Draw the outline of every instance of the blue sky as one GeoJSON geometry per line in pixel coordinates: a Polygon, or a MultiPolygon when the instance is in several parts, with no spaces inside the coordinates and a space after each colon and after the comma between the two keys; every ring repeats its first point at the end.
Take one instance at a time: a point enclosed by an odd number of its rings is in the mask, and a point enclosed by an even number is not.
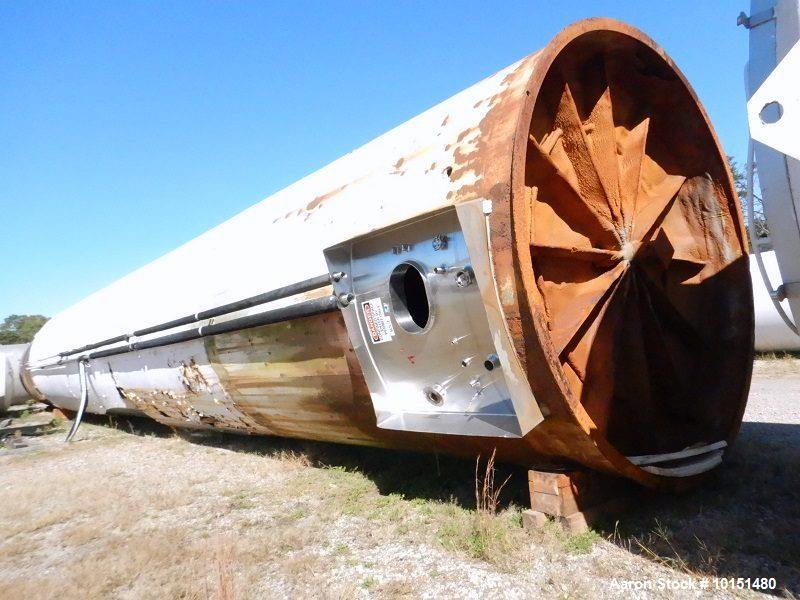
{"type": "Polygon", "coordinates": [[[442,100],[537,49],[568,23],[589,16],[611,16],[638,26],[665,47],[690,80],[707,109],[727,152],[744,161],[747,133],[742,74],[747,57],[747,34],[734,24],[739,10],[748,10],[748,1],[459,2],[455,3],[369,2],[43,2],[0,2],[0,216],[0,319],[11,313],[40,313],[50,316],[442,100]]]}

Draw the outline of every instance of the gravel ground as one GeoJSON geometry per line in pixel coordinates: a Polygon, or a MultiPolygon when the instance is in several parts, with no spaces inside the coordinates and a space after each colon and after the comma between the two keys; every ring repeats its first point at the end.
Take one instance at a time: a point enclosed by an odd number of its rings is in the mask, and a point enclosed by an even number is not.
{"type": "Polygon", "coordinates": [[[787,358],[775,361],[757,361],[754,370],[754,375],[744,419],[745,422],[796,425],[800,424],[800,360],[787,358]]]}
{"type": "Polygon", "coordinates": [[[519,480],[513,478],[499,515],[483,518],[471,506],[473,464],[442,458],[440,475],[429,456],[266,438],[219,437],[190,439],[138,422],[110,426],[99,418],[84,424],[75,443],[63,446],[60,434],[36,439],[28,452],[0,453],[0,598],[257,598],[288,597],[339,598],[371,597],[476,598],[643,598],[750,597],[756,592],[715,590],[714,578],[776,578],[777,588],[770,596],[800,597],[800,360],[758,361],[741,434],[725,464],[701,488],[680,496],[652,496],[618,520],[583,536],[566,536],[555,524],[533,534],[519,528],[519,480]]]}

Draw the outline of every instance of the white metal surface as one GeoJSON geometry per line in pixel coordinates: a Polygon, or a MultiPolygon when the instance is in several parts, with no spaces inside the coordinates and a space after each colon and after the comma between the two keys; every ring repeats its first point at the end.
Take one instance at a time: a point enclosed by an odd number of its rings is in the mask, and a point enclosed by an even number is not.
{"type": "MultiPolygon", "coordinates": [[[[798,91],[800,87],[800,63],[797,46],[800,35],[800,3],[796,0],[751,0],[751,17],[760,16],[749,26],[750,56],[746,72],[746,84],[748,99],[748,111],[759,183],[764,203],[764,210],[782,280],[790,285],[800,281],[800,162],[797,155],[800,126],[798,115],[798,91]]],[[[800,295],[790,296],[788,303],[795,315],[800,314],[800,295]]]]}
{"type": "MultiPolygon", "coordinates": [[[[792,333],[786,326],[776,311],[757,266],[755,256],[750,255],[750,269],[753,286],[755,317],[755,348],[760,351],[800,351],[800,338],[792,333]]],[[[779,287],[782,281],[774,251],[762,252],[762,258],[774,290],[779,287]]],[[[780,305],[793,317],[788,301],[784,299],[780,305]]]]}
{"type": "Polygon", "coordinates": [[[748,116],[751,137],[755,140],[800,161],[800,85],[800,42],[797,42],[753,94],[747,104],[748,116]]]}
{"type": "Polygon", "coordinates": [[[0,413],[12,405],[22,403],[30,397],[21,382],[20,375],[23,358],[30,344],[0,345],[0,413]]]}

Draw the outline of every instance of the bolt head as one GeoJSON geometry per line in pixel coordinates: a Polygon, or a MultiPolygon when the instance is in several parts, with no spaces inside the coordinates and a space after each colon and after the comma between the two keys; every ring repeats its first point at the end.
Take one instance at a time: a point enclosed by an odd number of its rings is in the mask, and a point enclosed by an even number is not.
{"type": "Polygon", "coordinates": [[[343,306],[348,306],[355,298],[354,294],[350,293],[343,293],[338,296],[339,303],[343,306]]]}
{"type": "Polygon", "coordinates": [[[448,246],[448,236],[445,234],[438,234],[433,238],[432,242],[433,250],[438,251],[445,250],[448,246]]]}
{"type": "Polygon", "coordinates": [[[457,272],[455,277],[456,283],[459,288],[464,288],[468,286],[472,283],[472,274],[468,269],[464,269],[457,272]]]}

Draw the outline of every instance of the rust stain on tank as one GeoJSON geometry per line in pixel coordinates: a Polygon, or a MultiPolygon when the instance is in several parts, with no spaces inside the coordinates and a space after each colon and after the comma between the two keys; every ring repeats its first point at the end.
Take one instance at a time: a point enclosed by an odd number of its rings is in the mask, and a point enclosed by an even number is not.
{"type": "Polygon", "coordinates": [[[316,197],[304,207],[290,212],[283,216],[275,219],[271,222],[276,223],[282,221],[302,217],[305,222],[317,211],[324,206],[326,202],[342,193],[349,187],[354,186],[365,180],[371,179],[375,172],[367,172],[361,176],[339,186],[327,192],[316,197]]]}
{"type": "Polygon", "coordinates": [[[490,97],[488,101],[490,108],[481,120],[477,127],[466,129],[459,134],[457,141],[459,145],[453,151],[455,162],[452,179],[456,182],[472,173],[474,179],[457,188],[457,202],[469,200],[476,197],[481,197],[508,202],[508,186],[496,197],[488,195],[496,183],[508,180],[515,128],[518,121],[520,108],[525,96],[525,85],[538,59],[538,52],[521,61],[517,68],[508,73],[501,83],[502,91],[490,97]],[[476,132],[475,140],[467,150],[460,145],[469,134],[476,132]],[[483,179],[489,182],[490,189],[484,189],[483,179]]]}
{"type": "Polygon", "coordinates": [[[429,144],[409,154],[398,159],[393,166],[395,170],[391,172],[392,174],[403,175],[409,169],[409,163],[430,153],[434,149],[435,145],[433,144],[429,144]],[[405,169],[401,170],[399,169],[405,165],[405,169]]]}
{"type": "Polygon", "coordinates": [[[305,208],[305,210],[310,212],[316,209],[321,206],[324,202],[340,193],[350,185],[348,184],[344,184],[324,194],[318,196],[313,199],[305,208]]]}
{"type": "Polygon", "coordinates": [[[474,128],[468,128],[460,133],[455,141],[460,144],[466,137],[468,135],[474,131],[474,128]]]}
{"type": "Polygon", "coordinates": [[[206,347],[211,363],[224,388],[239,408],[256,422],[281,436],[365,443],[375,443],[374,436],[365,436],[364,427],[374,422],[375,417],[369,397],[355,398],[353,386],[353,361],[347,357],[350,352],[349,339],[339,314],[325,314],[211,337],[206,340],[206,347]]]}

